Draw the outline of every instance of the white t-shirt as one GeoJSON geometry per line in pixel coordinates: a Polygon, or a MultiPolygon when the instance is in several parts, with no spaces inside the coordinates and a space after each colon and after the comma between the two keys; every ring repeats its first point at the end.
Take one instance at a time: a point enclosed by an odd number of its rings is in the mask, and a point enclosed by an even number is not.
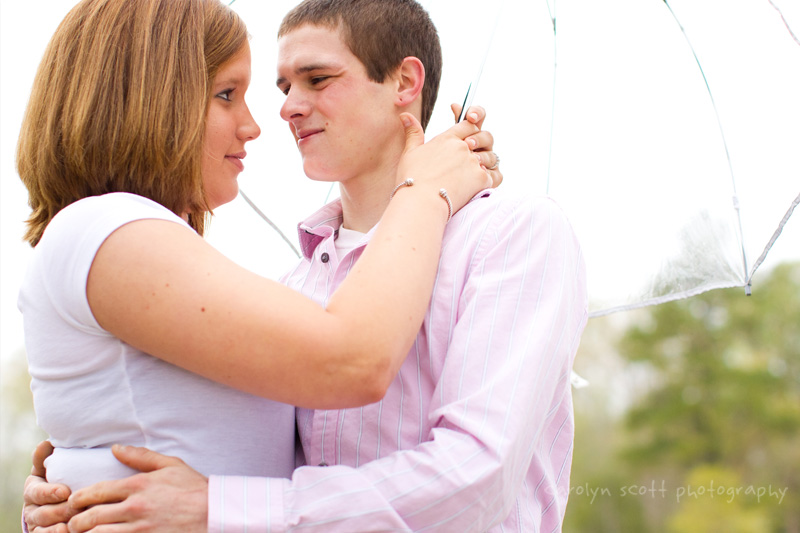
{"type": "Polygon", "coordinates": [[[144,446],[164,454],[177,456],[204,475],[217,474],[290,477],[295,464],[295,407],[246,394],[191,373],[131,347],[101,328],[92,314],[86,295],[87,276],[97,250],[110,234],[127,223],[143,219],[162,219],[189,227],[180,217],[149,199],[126,193],[114,193],[80,200],[64,208],[52,219],[36,249],[20,292],[18,305],[23,314],[25,338],[37,422],[49,434],[56,451],[46,462],[49,481],[65,483],[74,490],[100,480],[124,477],[133,472],[114,459],[109,446],[116,443],[144,446]]]}

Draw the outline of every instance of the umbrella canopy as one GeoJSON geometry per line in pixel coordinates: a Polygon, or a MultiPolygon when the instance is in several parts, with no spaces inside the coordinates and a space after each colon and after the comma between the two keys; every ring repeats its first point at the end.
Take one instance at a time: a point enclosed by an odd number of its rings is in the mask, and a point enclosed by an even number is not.
{"type": "MultiPolygon", "coordinates": [[[[432,136],[453,123],[448,104],[461,101],[482,66],[475,102],[490,112],[485,126],[494,132],[508,191],[552,195],[567,212],[583,244],[589,275],[591,310],[594,315],[691,294],[716,287],[745,285],[756,261],[800,191],[800,46],[791,30],[800,27],[800,4],[794,0],[618,0],[610,3],[585,0],[510,0],[492,4],[475,0],[423,0],[441,33],[445,62],[439,103],[427,132],[432,136]]],[[[239,180],[245,192],[291,241],[296,242],[296,222],[322,205],[335,189],[306,179],[288,127],[277,115],[284,96],[275,88],[276,34],[279,21],[297,0],[236,0],[231,6],[245,18],[252,36],[253,82],[247,99],[264,133],[248,146],[247,168],[239,180]]],[[[3,261],[3,316],[9,330],[16,330],[14,299],[29,248],[18,241],[27,212],[24,188],[13,176],[13,150],[25,97],[45,44],[74,0],[51,0],[47,2],[3,2],[3,141],[2,145],[3,257],[17,257],[20,261],[3,261]]],[[[209,229],[209,240],[230,257],[257,272],[275,278],[294,264],[297,255],[241,198],[219,209],[209,229]]],[[[799,258],[797,221],[791,220],[788,234],[777,240],[784,257],[799,258]]]]}
{"type": "MultiPolygon", "coordinates": [[[[800,7],[792,1],[694,0],[547,1],[535,2],[512,0],[490,6],[476,0],[429,0],[425,3],[440,32],[446,59],[438,105],[428,131],[433,135],[453,123],[447,104],[462,101],[467,88],[482,70],[474,102],[488,108],[486,127],[494,132],[508,190],[552,195],[567,212],[583,244],[588,268],[592,315],[596,315],[692,295],[709,289],[749,285],[752,269],[800,191],[800,46],[791,28],[800,25],[800,7]]],[[[302,181],[299,158],[288,133],[269,136],[268,145],[259,155],[265,163],[282,163],[291,171],[250,171],[241,180],[243,190],[294,240],[295,219],[323,204],[330,191],[329,186],[302,181]],[[300,188],[301,192],[282,193],[276,179],[300,188]]],[[[268,89],[250,97],[263,105],[262,126],[275,118],[283,95],[269,87],[274,76],[275,37],[278,20],[297,2],[257,2],[238,0],[232,7],[243,15],[253,35],[254,68],[268,89]]],[[[294,256],[285,244],[277,244],[281,255],[294,256]]]]}

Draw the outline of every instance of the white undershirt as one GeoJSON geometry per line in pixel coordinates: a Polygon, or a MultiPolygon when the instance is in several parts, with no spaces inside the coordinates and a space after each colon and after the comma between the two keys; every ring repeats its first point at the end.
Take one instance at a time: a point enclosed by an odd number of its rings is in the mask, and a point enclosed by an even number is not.
{"type": "Polygon", "coordinates": [[[334,242],[335,247],[338,257],[342,258],[357,247],[362,241],[366,234],[361,232],[340,227],[338,231],[338,234],[334,242]]]}

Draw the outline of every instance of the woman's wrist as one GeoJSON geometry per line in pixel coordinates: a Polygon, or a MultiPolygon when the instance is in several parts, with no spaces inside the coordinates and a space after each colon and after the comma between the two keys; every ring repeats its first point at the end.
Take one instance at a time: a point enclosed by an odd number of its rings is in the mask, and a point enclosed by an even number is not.
{"type": "Polygon", "coordinates": [[[440,188],[437,190],[429,184],[425,185],[419,185],[413,178],[409,178],[397,184],[389,197],[390,203],[400,191],[404,191],[401,196],[409,196],[414,198],[415,207],[422,207],[429,204],[431,210],[444,212],[445,216],[445,223],[449,222],[454,213],[453,204],[446,189],[440,188]]]}

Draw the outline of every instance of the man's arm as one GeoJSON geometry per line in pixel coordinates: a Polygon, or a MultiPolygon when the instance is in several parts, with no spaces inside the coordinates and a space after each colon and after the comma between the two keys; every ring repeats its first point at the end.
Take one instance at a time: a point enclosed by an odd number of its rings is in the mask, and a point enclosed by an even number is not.
{"type": "Polygon", "coordinates": [[[296,526],[313,531],[433,530],[448,531],[486,531],[510,516],[519,522],[516,530],[551,530],[563,519],[572,449],[572,419],[569,377],[578,340],[587,319],[585,281],[580,251],[561,211],[546,199],[532,204],[522,202],[492,214],[492,223],[481,227],[478,221],[453,220],[458,224],[473,224],[473,232],[483,232],[467,282],[459,297],[458,320],[451,334],[447,355],[427,417],[433,428],[428,441],[411,450],[397,452],[355,469],[343,466],[297,469],[291,481],[228,477],[210,478],[209,532],[246,525],[269,524],[273,532],[296,526]]]}
{"type": "MultiPolygon", "coordinates": [[[[295,471],[292,480],[211,476],[208,489],[208,531],[284,531],[293,527],[320,532],[395,530],[485,531],[511,517],[521,530],[557,528],[563,518],[566,483],[572,451],[572,423],[569,381],[572,362],[587,317],[585,279],[579,248],[562,213],[549,200],[533,204],[518,204],[511,211],[494,213],[495,225],[485,228],[486,238],[461,296],[460,314],[428,417],[434,426],[428,441],[411,450],[397,452],[357,468],[343,466],[304,467],[295,471]],[[525,494],[520,506],[515,505],[518,494],[525,494]]],[[[115,512],[131,521],[138,511],[125,500],[115,512]]],[[[167,531],[173,517],[166,513],[151,522],[158,531],[167,531]]],[[[102,505],[74,518],[71,525],[102,511],[102,505]]],[[[205,501],[195,509],[195,516],[204,516],[205,501]]],[[[81,506],[100,500],[76,499],[81,506]]],[[[161,499],[176,501],[165,492],[161,499]]]]}
{"type": "Polygon", "coordinates": [[[433,425],[430,440],[412,450],[398,452],[355,469],[343,466],[300,468],[290,480],[212,476],[209,488],[209,531],[233,530],[245,526],[282,531],[294,526],[320,531],[353,531],[427,529],[450,531],[485,530],[503,521],[522,491],[529,506],[516,515],[519,520],[558,525],[563,517],[563,493],[559,499],[559,478],[567,477],[571,450],[571,422],[568,387],[571,364],[586,317],[585,283],[579,251],[564,216],[548,201],[494,214],[495,225],[483,229],[486,236],[461,297],[460,318],[452,333],[449,350],[428,416],[433,425]]]}

